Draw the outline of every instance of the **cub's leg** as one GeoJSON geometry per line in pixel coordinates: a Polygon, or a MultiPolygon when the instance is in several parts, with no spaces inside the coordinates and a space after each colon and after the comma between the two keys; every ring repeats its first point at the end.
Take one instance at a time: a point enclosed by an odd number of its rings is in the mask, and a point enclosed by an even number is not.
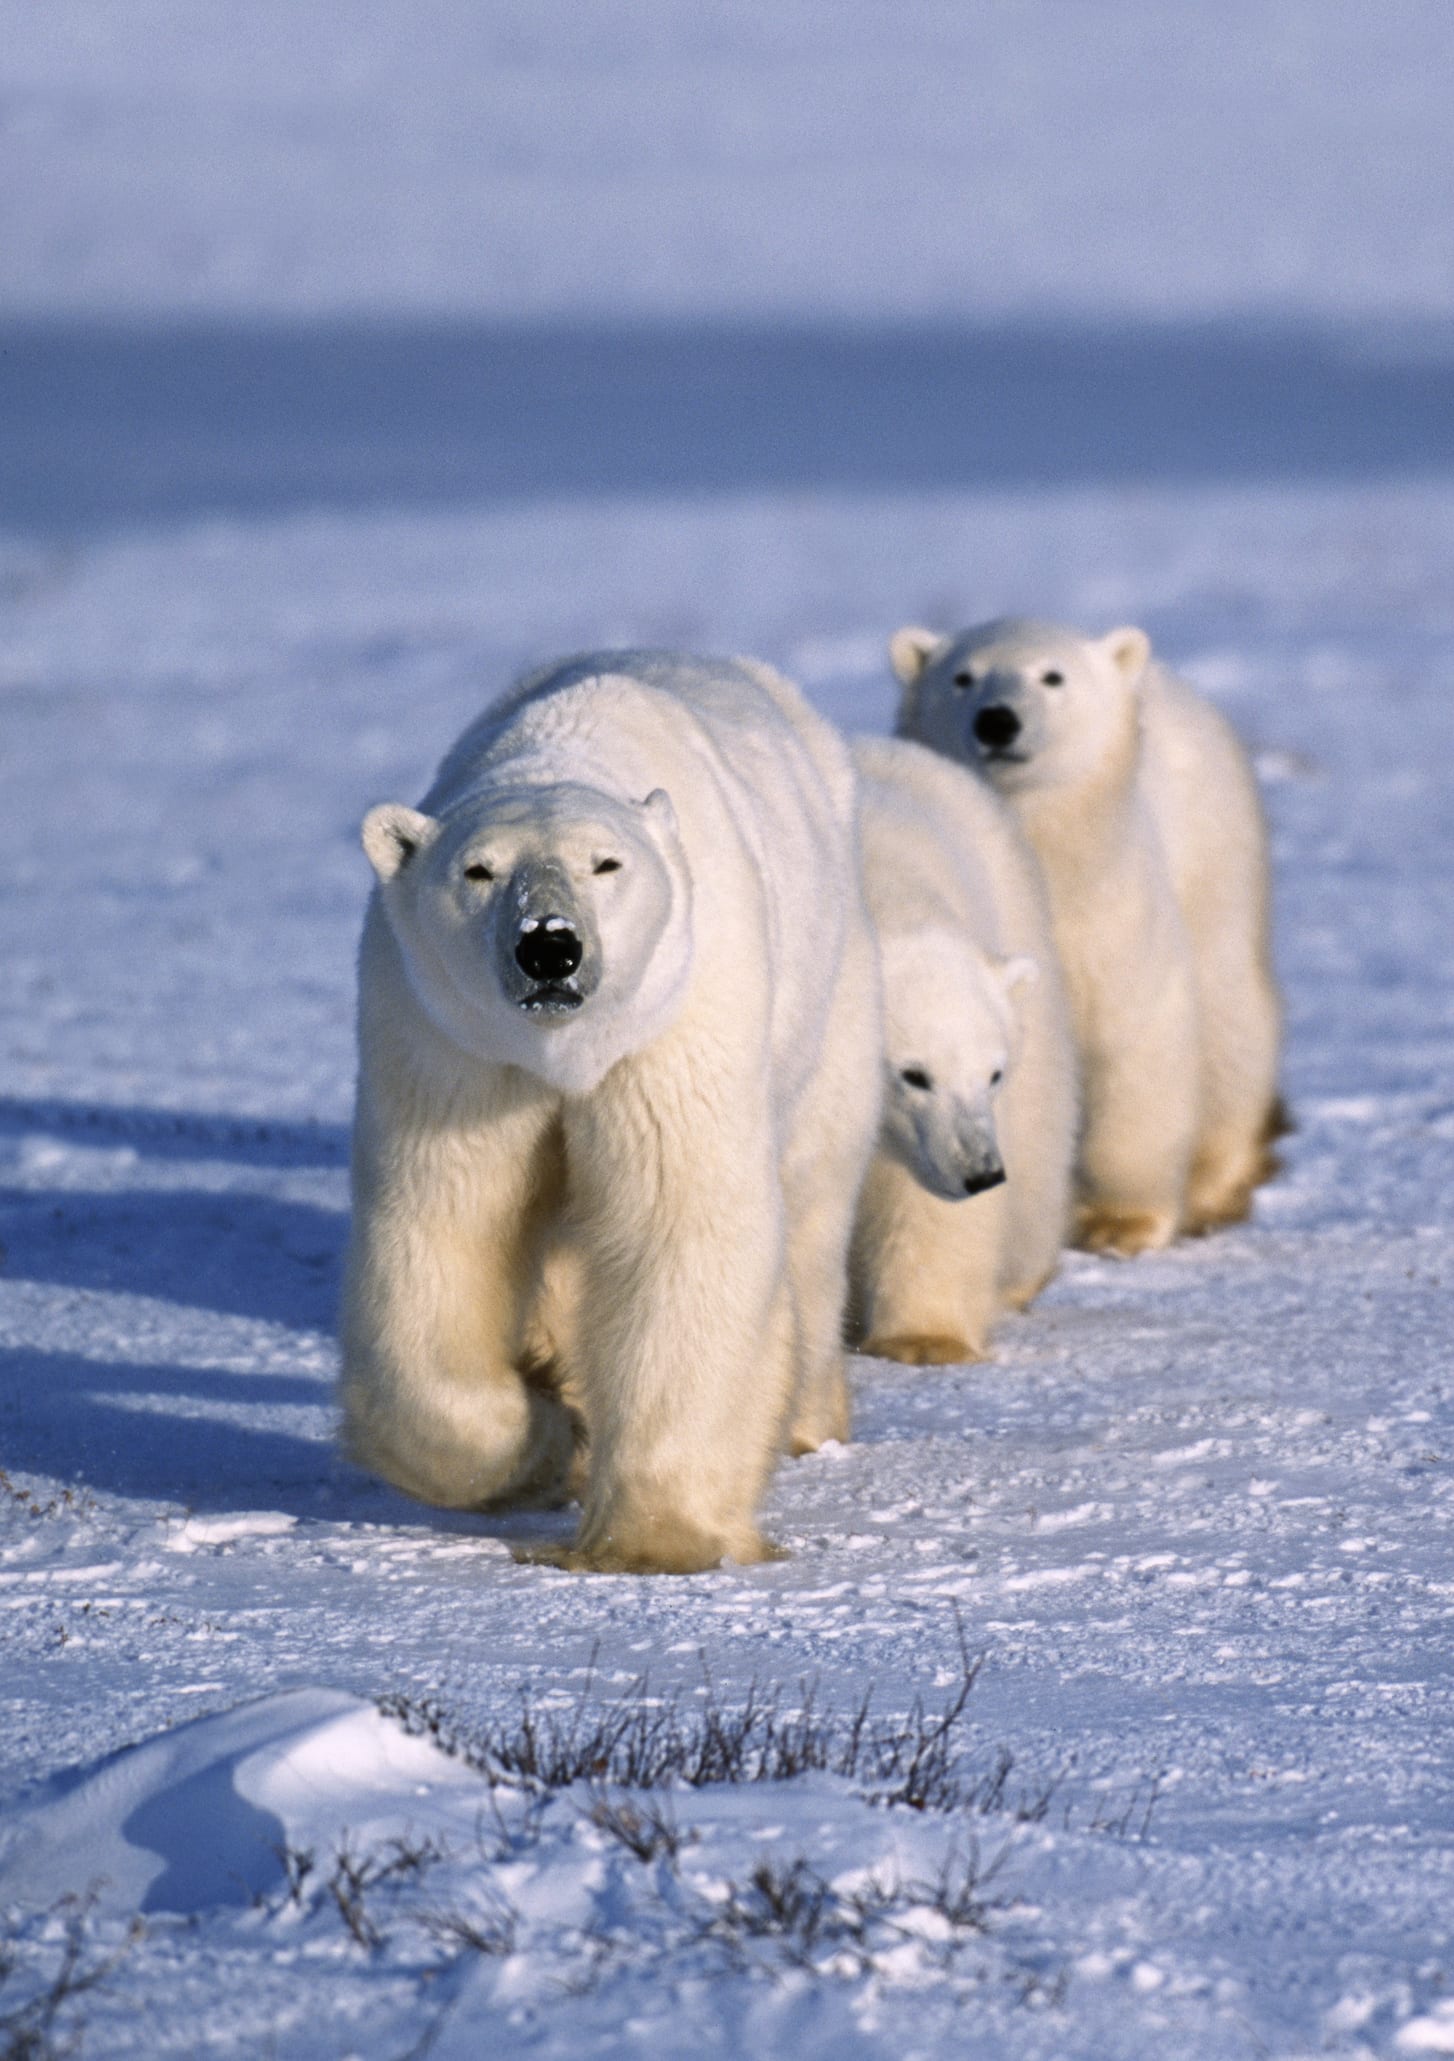
{"type": "Polygon", "coordinates": [[[566,1104],[566,1159],[581,1271],[579,1332],[572,1352],[589,1438],[589,1481],[579,1538],[564,1554],[542,1554],[570,1567],[623,1572],[686,1572],[769,1556],[754,1514],[780,1445],[794,1380],[795,1330],[787,1272],[784,1213],[762,1062],[717,1074],[698,1052],[669,1038],[616,1067],[591,1095],[566,1104]]]}
{"type": "MultiPolygon", "coordinates": [[[[1054,1276],[1072,1223],[1072,1183],[1077,1114],[1068,1070],[1027,1069],[1027,1081],[1013,1080],[1009,1091],[1014,1100],[1005,1124],[1004,1155],[1007,1170],[1004,1243],[1002,1254],[1002,1296],[1006,1307],[1024,1311],[1054,1276]]],[[[1034,1055],[1028,1047],[1022,1065],[1034,1055]]]]}
{"type": "Polygon", "coordinates": [[[862,1352],[912,1364],[962,1364],[987,1358],[989,1331],[999,1307],[998,1283],[1005,1214],[1005,1188],[961,1202],[946,1202],[928,1193],[901,1166],[880,1157],[871,1168],[864,1188],[855,1243],[854,1274],[865,1337],[862,1352]]]}
{"type": "Polygon", "coordinates": [[[557,1099],[516,1073],[493,1069],[467,1102],[461,1093],[441,1116],[429,1093],[394,1078],[387,1098],[362,1083],[354,1149],[354,1214],[344,1294],[341,1394],[345,1448],[354,1460],[423,1501],[447,1507],[478,1507],[509,1498],[548,1499],[562,1491],[575,1448],[572,1417],[546,1386],[521,1379],[523,1302],[534,1272],[533,1246],[558,1188],[557,1099]]]}

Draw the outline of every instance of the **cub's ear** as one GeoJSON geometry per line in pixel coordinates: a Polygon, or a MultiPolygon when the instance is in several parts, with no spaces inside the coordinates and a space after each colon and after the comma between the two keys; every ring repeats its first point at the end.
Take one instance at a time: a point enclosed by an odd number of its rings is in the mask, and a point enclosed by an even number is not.
{"type": "Polygon", "coordinates": [[[408,864],[418,851],[432,841],[438,830],[437,820],[400,804],[387,802],[372,809],[364,820],[361,830],[362,845],[380,883],[387,883],[408,864]]]}
{"type": "Polygon", "coordinates": [[[655,788],[647,795],[641,805],[644,812],[665,835],[675,838],[678,834],[678,821],[672,800],[667,790],[663,788],[655,788]]]}
{"type": "Polygon", "coordinates": [[[1008,995],[1012,995],[1021,987],[1033,986],[1040,978],[1040,969],[1037,961],[1032,957],[1021,955],[999,960],[997,964],[997,972],[1004,991],[1008,995]]]}
{"type": "Polygon", "coordinates": [[[949,640],[925,628],[908,625],[894,633],[889,642],[889,657],[894,672],[903,687],[912,687],[935,655],[947,646],[949,640]]]}
{"type": "Polygon", "coordinates": [[[1133,685],[1139,684],[1151,657],[1151,642],[1145,632],[1136,627],[1124,626],[1114,630],[1101,640],[1101,646],[1126,680],[1133,685]]]}

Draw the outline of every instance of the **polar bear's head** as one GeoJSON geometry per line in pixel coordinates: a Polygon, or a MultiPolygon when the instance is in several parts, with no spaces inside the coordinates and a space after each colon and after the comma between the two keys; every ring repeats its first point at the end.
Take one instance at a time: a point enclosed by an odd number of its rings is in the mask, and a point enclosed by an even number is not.
{"type": "Polygon", "coordinates": [[[897,732],[980,769],[1006,794],[1080,781],[1113,763],[1133,747],[1138,721],[1138,691],[1150,657],[1150,643],[1143,631],[1125,626],[1095,640],[1055,625],[1013,618],[997,620],[948,639],[918,628],[901,629],[890,642],[890,657],[902,688],[897,732]]]}
{"type": "Polygon", "coordinates": [[[587,1092],[623,1055],[650,1042],[669,1024],[685,989],[692,958],[690,878],[669,796],[659,788],[637,804],[576,783],[479,789],[433,817],[395,803],[378,806],[365,818],[361,837],[414,994],[438,1027],[467,1051],[496,1063],[517,1065],[564,1092],[587,1092]]]}
{"type": "Polygon", "coordinates": [[[995,1104],[1015,1058],[1018,1028],[1014,992],[1038,976],[1033,959],[997,959],[947,931],[923,930],[880,938],[880,956],[884,993],[887,1082],[881,1137],[882,1146],[930,1192],[946,1200],[959,1200],[1000,1184],[1006,1177],[996,1125],[995,1104]]]}

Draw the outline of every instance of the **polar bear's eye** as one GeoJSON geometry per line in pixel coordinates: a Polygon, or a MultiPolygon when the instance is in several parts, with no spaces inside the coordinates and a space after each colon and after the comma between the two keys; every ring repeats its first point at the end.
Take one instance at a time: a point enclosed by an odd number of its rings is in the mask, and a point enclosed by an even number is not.
{"type": "Polygon", "coordinates": [[[957,672],[954,676],[954,685],[964,688],[972,688],[976,682],[972,670],[965,669],[957,672]]]}
{"type": "Polygon", "coordinates": [[[599,860],[595,865],[593,871],[596,875],[607,874],[621,869],[621,861],[610,857],[599,860]]]}
{"type": "Polygon", "coordinates": [[[997,1068],[992,1074],[990,1078],[990,1085],[995,1086],[999,1085],[1003,1078],[1003,1068],[997,1068]]]}
{"type": "Polygon", "coordinates": [[[487,866],[480,862],[474,862],[464,868],[464,878],[474,881],[490,881],[494,879],[493,873],[487,866]]]}
{"type": "Polygon", "coordinates": [[[932,1079],[922,1068],[910,1067],[901,1071],[900,1078],[908,1086],[926,1092],[932,1088],[932,1079]]]}
{"type": "Polygon", "coordinates": [[[1052,669],[1044,672],[1041,676],[1042,684],[1053,687],[1058,687],[1064,684],[1064,675],[1058,670],[1052,669]]]}

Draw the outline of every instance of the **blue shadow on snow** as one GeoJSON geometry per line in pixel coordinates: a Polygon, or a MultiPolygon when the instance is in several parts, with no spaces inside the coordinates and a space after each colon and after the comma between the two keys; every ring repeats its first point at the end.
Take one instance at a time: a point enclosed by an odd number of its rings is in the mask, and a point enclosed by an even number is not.
{"type": "Polygon", "coordinates": [[[174,1502],[205,1513],[273,1509],[314,1516],[335,1472],[332,1443],[268,1427],[249,1426],[216,1413],[223,1408],[316,1405],[329,1399],[327,1385],[307,1377],[175,1365],[114,1362],[72,1354],[18,1348],[0,1350],[0,1466],[123,1497],[174,1502]]]}
{"type": "Polygon", "coordinates": [[[294,1201],[234,1191],[128,1189],[121,1192],[11,1189],[0,1189],[0,1239],[5,1244],[7,1277],[103,1292],[129,1294],[278,1323],[293,1329],[331,1331],[335,1323],[347,1219],[343,1212],[294,1201]]]}
{"type": "Polygon", "coordinates": [[[270,1119],[52,1099],[0,1096],[0,1136],[53,1135],[72,1145],[104,1150],[131,1147],[142,1158],[170,1161],[228,1161],[278,1167],[346,1167],[349,1149],[348,1126],[334,1123],[270,1119]]]}

